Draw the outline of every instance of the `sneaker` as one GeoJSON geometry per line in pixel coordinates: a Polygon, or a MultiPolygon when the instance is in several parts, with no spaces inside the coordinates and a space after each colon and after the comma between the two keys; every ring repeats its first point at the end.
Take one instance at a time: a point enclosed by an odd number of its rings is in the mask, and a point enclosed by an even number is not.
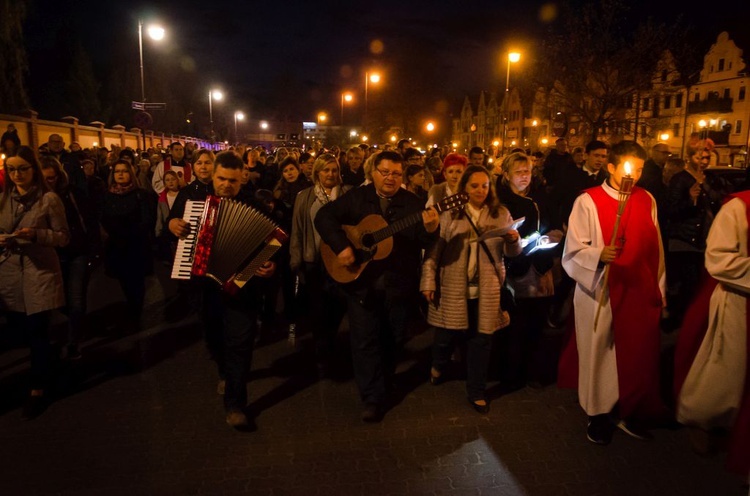
{"type": "Polygon", "coordinates": [[[220,380],[217,385],[217,394],[219,395],[223,395],[225,394],[226,382],[225,380],[220,380]]]}
{"type": "Polygon", "coordinates": [[[648,441],[653,440],[653,435],[648,431],[644,428],[633,421],[625,420],[621,420],[615,426],[632,437],[644,441],[648,441]]]}
{"type": "Polygon", "coordinates": [[[384,414],[383,410],[381,406],[376,404],[368,404],[362,413],[361,418],[363,422],[372,423],[378,423],[382,421],[384,414]]]}
{"type": "Polygon", "coordinates": [[[249,432],[255,430],[255,426],[248,418],[245,413],[240,410],[233,409],[228,411],[226,417],[226,423],[233,428],[238,431],[245,432],[249,432]]]}
{"type": "Polygon", "coordinates": [[[606,446],[611,442],[614,427],[606,414],[602,415],[590,416],[589,419],[587,429],[587,439],[594,444],[606,446]]]}

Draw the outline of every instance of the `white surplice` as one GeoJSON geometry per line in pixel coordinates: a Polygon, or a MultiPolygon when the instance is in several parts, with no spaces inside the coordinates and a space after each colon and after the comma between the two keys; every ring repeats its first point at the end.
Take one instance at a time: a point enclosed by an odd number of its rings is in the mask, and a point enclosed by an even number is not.
{"type": "MultiPolygon", "coordinates": [[[[574,307],[577,349],[579,362],[578,391],[580,404],[588,416],[610,413],[619,399],[619,392],[616,353],[612,333],[612,310],[608,299],[605,300],[600,311],[595,333],[594,323],[604,282],[604,265],[600,263],[601,252],[610,240],[604,241],[599,221],[597,207],[591,196],[584,192],[576,199],[569,217],[562,264],[569,276],[576,281],[574,296],[574,307]]],[[[663,298],[666,293],[666,279],[663,254],[661,252],[659,267],[659,288],[663,298]]],[[[618,200],[618,192],[605,182],[601,186],[610,197],[618,200]]],[[[658,231],[656,205],[652,198],[651,219],[658,231]]]]}

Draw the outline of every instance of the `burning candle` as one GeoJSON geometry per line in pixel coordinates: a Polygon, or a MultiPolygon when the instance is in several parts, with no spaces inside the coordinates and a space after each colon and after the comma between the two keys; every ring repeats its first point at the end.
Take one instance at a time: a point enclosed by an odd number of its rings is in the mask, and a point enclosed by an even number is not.
{"type": "Polygon", "coordinates": [[[625,161],[624,164],[624,169],[626,177],[631,177],[632,169],[632,167],[629,161],[625,161]]]}

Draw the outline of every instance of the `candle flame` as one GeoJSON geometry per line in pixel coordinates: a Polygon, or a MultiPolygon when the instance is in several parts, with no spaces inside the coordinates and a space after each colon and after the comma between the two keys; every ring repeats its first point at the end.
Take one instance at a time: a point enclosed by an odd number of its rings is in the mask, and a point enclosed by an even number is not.
{"type": "Polygon", "coordinates": [[[624,171],[626,176],[629,177],[631,176],[632,171],[632,167],[629,161],[625,161],[624,164],[624,171]]]}

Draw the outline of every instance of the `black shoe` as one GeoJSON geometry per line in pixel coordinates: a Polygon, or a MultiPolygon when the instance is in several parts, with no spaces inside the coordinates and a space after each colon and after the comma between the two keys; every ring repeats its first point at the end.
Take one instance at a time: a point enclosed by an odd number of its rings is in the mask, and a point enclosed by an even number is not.
{"type": "Polygon", "coordinates": [[[372,423],[376,423],[381,422],[384,417],[383,409],[380,405],[374,404],[368,404],[362,413],[361,418],[363,422],[372,423]]]}
{"type": "Polygon", "coordinates": [[[620,420],[616,425],[617,429],[618,428],[630,436],[636,439],[644,441],[648,441],[653,440],[653,435],[647,430],[641,426],[637,423],[631,420],[620,420]]]}
{"type": "Polygon", "coordinates": [[[48,405],[47,399],[45,395],[39,395],[37,396],[29,396],[23,406],[22,413],[22,418],[25,420],[30,420],[34,419],[43,413],[46,409],[48,405]]]}
{"type": "Polygon", "coordinates": [[[587,439],[592,443],[605,446],[610,444],[614,430],[614,426],[606,413],[602,415],[590,416],[589,419],[587,429],[587,439]]]}
{"type": "Polygon", "coordinates": [[[473,400],[469,399],[469,404],[473,407],[475,411],[481,414],[488,414],[490,410],[490,406],[488,402],[486,401],[485,400],[485,404],[480,404],[475,401],[482,401],[480,400],[473,400]]]}

